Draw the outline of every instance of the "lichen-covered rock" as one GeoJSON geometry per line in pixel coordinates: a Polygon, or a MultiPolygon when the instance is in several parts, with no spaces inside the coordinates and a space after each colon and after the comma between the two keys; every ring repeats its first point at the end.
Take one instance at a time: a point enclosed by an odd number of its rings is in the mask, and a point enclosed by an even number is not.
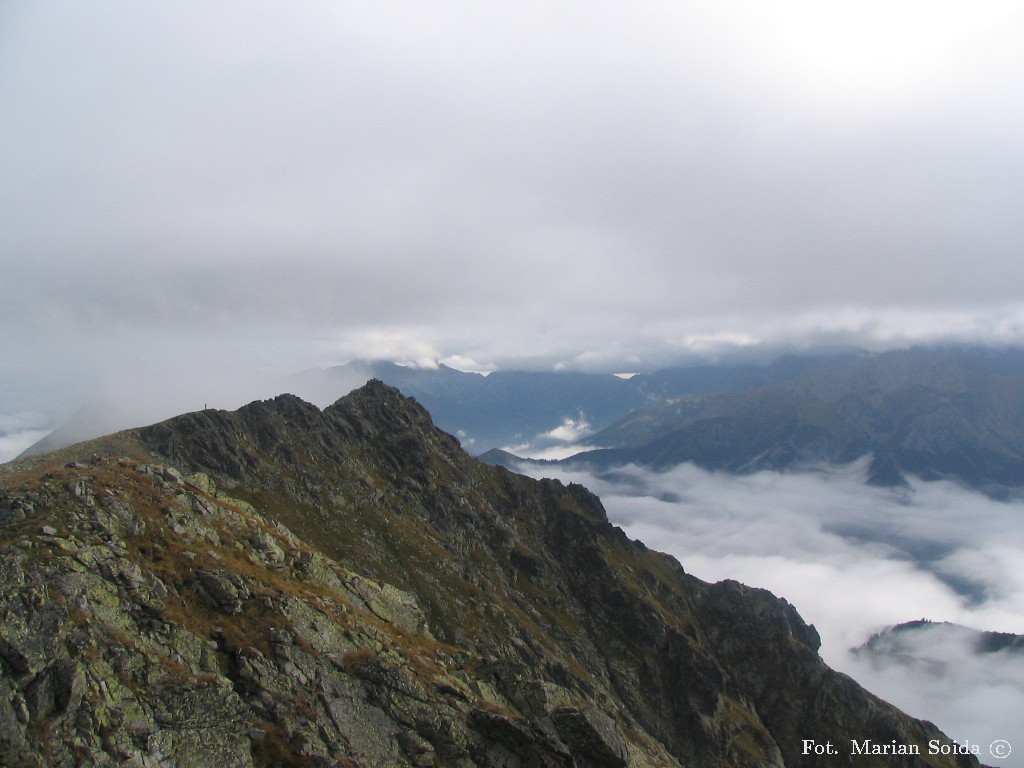
{"type": "Polygon", "coordinates": [[[198,570],[197,575],[200,583],[218,609],[230,615],[236,615],[242,612],[244,605],[244,600],[250,595],[244,585],[237,584],[227,573],[207,570],[198,570]]]}
{"type": "Polygon", "coordinates": [[[409,631],[429,635],[429,631],[426,618],[415,597],[386,583],[377,582],[353,574],[343,580],[351,595],[359,600],[368,611],[382,620],[400,627],[409,631]]]}

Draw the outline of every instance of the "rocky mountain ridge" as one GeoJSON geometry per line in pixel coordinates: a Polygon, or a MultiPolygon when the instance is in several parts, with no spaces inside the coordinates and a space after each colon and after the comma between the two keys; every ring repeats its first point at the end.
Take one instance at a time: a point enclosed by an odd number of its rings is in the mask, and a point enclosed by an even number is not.
{"type": "Polygon", "coordinates": [[[970,755],[928,755],[924,746],[941,733],[882,702],[820,661],[817,635],[789,604],[764,591],[729,582],[706,584],[610,525],[598,499],[581,487],[526,478],[473,460],[416,403],[373,381],[323,411],[290,395],[252,404],[235,412],[201,411],[0,468],[0,763],[15,766],[644,766],[977,765],[970,755]],[[854,738],[917,744],[925,754],[883,758],[804,754],[807,739],[842,744],[854,738]]]}

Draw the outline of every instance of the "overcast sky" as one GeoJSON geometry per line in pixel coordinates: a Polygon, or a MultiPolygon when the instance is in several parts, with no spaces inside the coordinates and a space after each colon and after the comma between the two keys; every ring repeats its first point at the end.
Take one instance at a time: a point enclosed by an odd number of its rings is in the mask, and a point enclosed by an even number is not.
{"type": "Polygon", "coordinates": [[[932,339],[1024,341],[1024,215],[1024,47],[1024,7],[1018,2],[742,0],[639,2],[192,2],[4,0],[0,13],[0,413],[25,415],[95,390],[136,393],[171,384],[194,389],[193,399],[252,378],[369,356],[477,368],[549,367],[635,371],[735,345],[857,343],[878,347],[932,339]]]}

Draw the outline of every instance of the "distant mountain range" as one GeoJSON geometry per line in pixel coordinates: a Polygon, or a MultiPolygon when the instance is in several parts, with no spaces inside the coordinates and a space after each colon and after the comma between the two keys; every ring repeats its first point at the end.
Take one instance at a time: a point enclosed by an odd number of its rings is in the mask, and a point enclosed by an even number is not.
{"type": "Polygon", "coordinates": [[[641,407],[583,442],[594,447],[567,460],[570,464],[606,467],[632,463],[661,469],[688,462],[711,469],[742,473],[766,469],[787,470],[825,464],[843,464],[871,453],[869,481],[879,485],[899,485],[911,474],[927,479],[952,479],[995,496],[1008,494],[1024,485],[1024,352],[1014,349],[955,348],[890,352],[810,367],[787,380],[749,390],[663,397],[641,407]]]}
{"type": "Polygon", "coordinates": [[[525,445],[544,446],[545,436],[569,420],[584,423],[593,431],[605,428],[647,404],[683,396],[747,392],[791,379],[803,372],[858,358],[863,352],[819,355],[783,356],[768,364],[697,365],[636,374],[628,379],[609,374],[569,372],[497,371],[486,375],[459,371],[442,365],[435,369],[406,367],[383,361],[358,361],[326,369],[313,369],[294,375],[285,382],[291,392],[324,406],[332,402],[351,381],[378,378],[424,405],[441,428],[459,437],[465,448],[473,454],[525,445]]]}
{"type": "MultiPolygon", "coordinates": [[[[494,464],[513,464],[519,455],[576,440],[581,452],[568,462],[602,468],[631,463],[661,469],[688,462],[711,469],[740,473],[766,469],[795,470],[817,465],[846,463],[870,454],[869,482],[885,486],[904,484],[909,473],[927,479],[949,478],[998,497],[1014,494],[1024,485],[1024,350],[971,347],[916,349],[875,354],[860,352],[782,357],[767,365],[701,365],[639,374],[627,379],[608,374],[504,371],[483,375],[440,366],[433,369],[405,367],[386,362],[356,361],[343,366],[305,371],[288,378],[281,388],[322,406],[375,377],[425,405],[441,428],[457,436],[467,450],[494,464]]],[[[101,409],[89,409],[24,453],[31,455],[136,424],[104,419],[101,409]]]]}
{"type": "MultiPolygon", "coordinates": [[[[279,381],[266,397],[284,390],[323,407],[375,377],[425,405],[441,428],[458,437],[467,451],[476,454],[492,449],[544,445],[557,440],[544,436],[564,425],[567,420],[590,431],[603,429],[650,401],[682,395],[745,391],[787,380],[802,371],[841,360],[834,355],[812,356],[785,356],[767,365],[701,365],[639,374],[627,380],[610,374],[565,372],[501,371],[485,374],[461,371],[442,365],[435,368],[418,368],[385,361],[357,360],[340,366],[304,370],[279,381]]],[[[22,456],[35,455],[154,420],[141,415],[139,407],[129,403],[86,405],[55,431],[23,452],[22,456]]]]}

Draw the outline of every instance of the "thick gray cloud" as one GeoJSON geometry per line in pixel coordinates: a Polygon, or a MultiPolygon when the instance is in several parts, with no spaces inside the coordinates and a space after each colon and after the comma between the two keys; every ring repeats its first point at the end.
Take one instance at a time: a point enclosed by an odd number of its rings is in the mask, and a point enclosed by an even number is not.
{"type": "Polygon", "coordinates": [[[369,356],[507,367],[643,368],[725,348],[856,342],[878,347],[939,338],[1024,342],[1022,241],[1024,54],[1015,40],[1022,13],[1015,3],[862,3],[825,10],[810,2],[643,3],[627,10],[614,3],[292,3],[14,2],[0,9],[0,269],[2,377],[98,388],[99,380],[167,367],[205,376],[204,357],[243,375],[258,348],[262,367],[299,368],[369,356]]]}
{"type": "MultiPolygon", "coordinates": [[[[934,721],[950,736],[986,746],[996,739],[1016,740],[1024,698],[1024,664],[1017,654],[974,655],[953,636],[918,636],[907,650],[924,663],[907,666],[895,662],[873,664],[848,652],[884,627],[921,618],[952,622],[981,630],[1024,633],[1024,533],[1020,526],[1024,503],[997,502],[949,483],[912,481],[910,490],[878,489],[865,485],[867,460],[802,475],[764,472],[742,477],[704,471],[687,464],[659,473],[631,466],[603,475],[558,471],[560,479],[582,483],[600,495],[612,521],[650,547],[675,555],[689,573],[709,581],[730,578],[768,589],[789,600],[822,635],[822,656],[834,667],[848,673],[878,695],[918,717],[934,721]]],[[[521,469],[535,475],[551,475],[551,469],[525,466],[521,469]]],[[[1024,766],[1020,754],[1007,765],[1024,766]]]]}

